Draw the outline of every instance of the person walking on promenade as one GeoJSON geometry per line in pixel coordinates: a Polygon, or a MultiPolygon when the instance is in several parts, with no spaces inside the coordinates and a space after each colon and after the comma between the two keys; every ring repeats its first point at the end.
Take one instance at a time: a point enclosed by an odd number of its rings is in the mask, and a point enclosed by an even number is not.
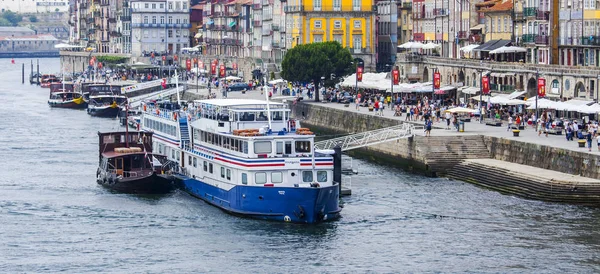
{"type": "Polygon", "coordinates": [[[522,122],[521,117],[520,115],[517,115],[515,121],[517,131],[519,128],[520,130],[521,122],[522,122]]]}
{"type": "Polygon", "coordinates": [[[509,115],[508,118],[507,130],[508,132],[511,128],[513,123],[513,119],[512,116],[509,115]]]}
{"type": "Polygon", "coordinates": [[[424,136],[429,137],[430,137],[430,135],[432,127],[432,119],[427,119],[425,123],[425,131],[426,135],[424,136]]]}
{"type": "MultiPolygon", "coordinates": [[[[567,141],[572,141],[573,139],[573,127],[571,123],[568,123],[567,127],[566,128],[566,137],[567,141]]],[[[600,151],[600,148],[599,149],[600,151]]]]}
{"type": "Polygon", "coordinates": [[[536,124],[538,133],[538,137],[542,135],[541,134],[544,128],[544,122],[543,120],[540,120],[536,121],[536,124]]]}
{"type": "Polygon", "coordinates": [[[446,128],[448,130],[450,130],[450,121],[452,117],[451,113],[450,112],[446,112],[445,114],[446,124],[447,125],[446,128]]]}
{"type": "Polygon", "coordinates": [[[586,135],[586,139],[588,147],[588,151],[592,152],[591,151],[592,141],[593,137],[592,135],[592,131],[588,131],[586,135]]]}
{"type": "Polygon", "coordinates": [[[379,116],[379,101],[376,100],[374,104],[374,107],[375,115],[379,116]]]}

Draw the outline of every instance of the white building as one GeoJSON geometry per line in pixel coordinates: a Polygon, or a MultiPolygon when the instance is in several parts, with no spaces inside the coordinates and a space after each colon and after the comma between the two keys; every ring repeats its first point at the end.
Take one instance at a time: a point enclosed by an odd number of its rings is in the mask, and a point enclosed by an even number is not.
{"type": "Polygon", "coordinates": [[[0,12],[10,11],[20,13],[42,13],[59,11],[60,12],[69,12],[69,0],[23,0],[19,1],[11,0],[0,0],[0,12]]]}
{"type": "Polygon", "coordinates": [[[149,55],[151,51],[159,54],[167,51],[171,55],[180,53],[182,48],[189,47],[189,30],[190,26],[189,15],[189,0],[178,1],[172,0],[134,0],[130,2],[131,8],[131,43],[132,47],[131,52],[133,56],[138,56],[149,55]]]}

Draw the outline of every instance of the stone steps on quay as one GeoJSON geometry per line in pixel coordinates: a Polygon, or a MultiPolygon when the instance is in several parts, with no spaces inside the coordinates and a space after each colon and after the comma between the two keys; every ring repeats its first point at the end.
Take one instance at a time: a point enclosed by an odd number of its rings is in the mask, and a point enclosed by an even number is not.
{"type": "Polygon", "coordinates": [[[530,199],[540,200],[554,202],[560,202],[595,205],[600,204],[600,180],[567,174],[554,171],[490,159],[480,159],[478,160],[465,160],[448,171],[447,176],[452,179],[463,181],[508,194],[530,199]]]}

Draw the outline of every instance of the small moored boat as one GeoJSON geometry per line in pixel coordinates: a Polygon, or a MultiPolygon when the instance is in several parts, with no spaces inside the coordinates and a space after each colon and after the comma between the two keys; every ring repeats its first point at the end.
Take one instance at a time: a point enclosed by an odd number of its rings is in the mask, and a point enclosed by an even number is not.
{"type": "Polygon", "coordinates": [[[113,190],[125,193],[136,194],[163,194],[168,193],[175,188],[172,177],[170,174],[171,168],[176,165],[168,161],[165,156],[152,153],[152,133],[148,132],[113,132],[99,133],[99,166],[97,172],[97,182],[102,185],[113,190]]]}

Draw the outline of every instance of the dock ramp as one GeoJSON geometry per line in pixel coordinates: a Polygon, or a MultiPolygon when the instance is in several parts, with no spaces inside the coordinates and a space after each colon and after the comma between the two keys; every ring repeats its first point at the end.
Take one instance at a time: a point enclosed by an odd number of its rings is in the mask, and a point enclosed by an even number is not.
{"type": "Polygon", "coordinates": [[[365,132],[326,140],[315,143],[315,149],[326,150],[332,149],[337,145],[341,146],[342,151],[346,151],[378,144],[414,136],[415,130],[419,130],[413,124],[407,123],[403,123],[399,125],[365,132]]]}

